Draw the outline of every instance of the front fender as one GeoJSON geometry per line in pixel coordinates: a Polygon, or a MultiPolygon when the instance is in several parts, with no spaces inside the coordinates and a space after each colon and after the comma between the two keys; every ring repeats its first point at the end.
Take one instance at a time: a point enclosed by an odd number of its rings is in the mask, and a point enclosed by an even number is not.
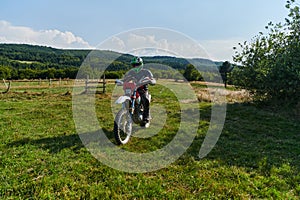
{"type": "Polygon", "coordinates": [[[131,100],[131,98],[127,96],[121,96],[114,102],[117,104],[121,104],[125,102],[127,100],[131,100]]]}

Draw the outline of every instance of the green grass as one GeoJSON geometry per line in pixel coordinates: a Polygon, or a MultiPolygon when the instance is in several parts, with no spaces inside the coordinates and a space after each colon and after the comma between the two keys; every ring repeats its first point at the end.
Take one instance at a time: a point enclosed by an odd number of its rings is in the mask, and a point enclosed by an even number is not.
{"type": "MultiPolygon", "coordinates": [[[[0,194],[0,199],[173,199],[268,199],[298,199],[300,195],[300,124],[298,120],[260,109],[248,104],[242,103],[228,104],[226,122],[221,136],[217,144],[204,160],[198,158],[199,151],[209,125],[210,115],[210,102],[200,102],[200,120],[198,134],[190,148],[177,161],[166,168],[157,171],[137,174],[118,171],[106,166],[93,157],[83,145],[76,131],[72,115],[72,97],[68,92],[72,88],[49,87],[51,88],[19,89],[13,89],[7,94],[1,94],[0,99],[0,194]]],[[[149,139],[137,138],[132,138],[130,142],[122,148],[135,152],[148,152],[162,147],[170,141],[178,128],[178,104],[175,97],[170,90],[158,85],[150,88],[153,98],[152,105],[162,105],[168,114],[166,124],[159,134],[149,139]]],[[[113,85],[108,85],[108,95],[97,94],[97,115],[101,125],[111,139],[113,124],[113,118],[110,108],[110,101],[113,85]]]]}

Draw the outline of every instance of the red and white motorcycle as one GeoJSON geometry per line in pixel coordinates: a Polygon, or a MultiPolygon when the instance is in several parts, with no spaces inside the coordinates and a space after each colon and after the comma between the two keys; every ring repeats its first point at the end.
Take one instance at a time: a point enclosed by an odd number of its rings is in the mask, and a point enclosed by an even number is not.
{"type": "MultiPolygon", "coordinates": [[[[137,82],[133,81],[128,82],[124,82],[120,80],[116,80],[117,86],[123,86],[124,95],[119,97],[115,102],[117,104],[122,104],[122,107],[117,114],[115,118],[114,125],[114,134],[117,144],[126,144],[129,140],[132,133],[132,129],[133,123],[138,124],[141,126],[145,126],[145,122],[143,120],[143,116],[144,108],[141,99],[140,95],[137,90],[140,87],[146,84],[155,84],[155,79],[151,79],[147,77],[137,82]]],[[[151,100],[151,96],[149,93],[149,103],[151,100]]]]}

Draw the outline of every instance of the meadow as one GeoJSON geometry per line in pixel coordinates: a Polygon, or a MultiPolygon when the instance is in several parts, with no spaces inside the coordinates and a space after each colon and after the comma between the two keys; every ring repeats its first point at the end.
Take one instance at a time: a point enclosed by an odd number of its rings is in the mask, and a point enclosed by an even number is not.
{"type": "MultiPolygon", "coordinates": [[[[300,127],[299,118],[288,111],[282,112],[257,107],[247,100],[231,96],[227,105],[227,113],[223,131],[216,145],[204,159],[197,157],[209,125],[211,113],[211,103],[206,99],[201,100],[205,94],[200,93],[206,87],[198,83],[191,83],[194,90],[198,93],[200,114],[200,120],[197,135],[192,144],[184,154],[176,161],[165,168],[156,171],[144,173],[129,173],[116,170],[105,165],[92,156],[82,143],[75,127],[72,111],[72,84],[67,83],[62,86],[54,85],[50,86],[46,84],[42,87],[34,84],[22,85],[14,87],[6,94],[0,94],[0,199],[7,199],[273,199],[299,199],[300,193],[300,127]]],[[[157,136],[149,138],[131,138],[130,142],[121,148],[134,152],[148,152],[162,147],[170,141],[178,128],[178,104],[172,91],[157,85],[150,88],[152,95],[152,106],[159,105],[165,107],[167,115],[166,123],[157,136]]],[[[111,109],[112,92],[115,86],[111,83],[107,85],[107,94],[96,94],[96,109],[99,122],[109,138],[113,141],[113,117],[111,109]]]]}

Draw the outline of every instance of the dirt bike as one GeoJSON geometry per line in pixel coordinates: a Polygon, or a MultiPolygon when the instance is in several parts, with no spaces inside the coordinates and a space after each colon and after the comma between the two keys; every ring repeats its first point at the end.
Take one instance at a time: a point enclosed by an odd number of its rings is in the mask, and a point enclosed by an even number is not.
{"type": "MultiPolygon", "coordinates": [[[[147,84],[155,84],[155,80],[153,78],[152,80],[146,77],[136,83],[136,81],[124,82],[120,80],[116,80],[117,86],[123,86],[124,95],[119,97],[115,102],[117,104],[122,104],[122,107],[115,117],[114,126],[114,134],[117,144],[126,144],[129,140],[132,134],[133,123],[138,124],[143,127],[146,124],[143,120],[143,116],[144,108],[141,99],[140,95],[137,90],[141,86],[147,84]]],[[[151,96],[149,93],[149,101],[151,101],[151,96]]]]}

